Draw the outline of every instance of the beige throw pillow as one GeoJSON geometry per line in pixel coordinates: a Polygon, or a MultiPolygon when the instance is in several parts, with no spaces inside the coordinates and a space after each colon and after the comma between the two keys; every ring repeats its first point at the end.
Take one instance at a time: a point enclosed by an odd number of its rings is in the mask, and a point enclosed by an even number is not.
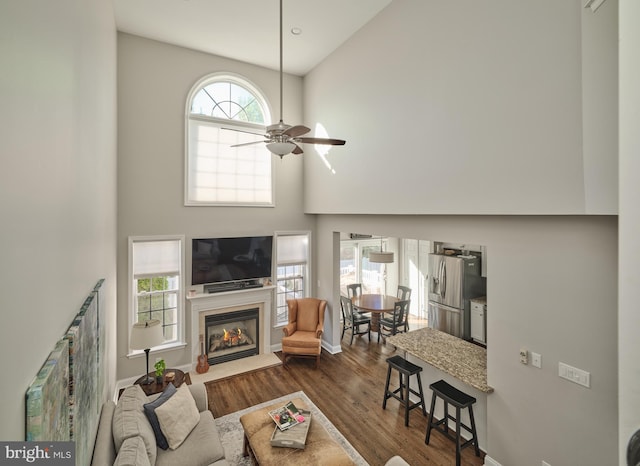
{"type": "Polygon", "coordinates": [[[187,385],[183,383],[173,396],[155,410],[162,431],[167,440],[170,449],[175,450],[180,446],[199,422],[200,416],[194,399],[187,385]]]}

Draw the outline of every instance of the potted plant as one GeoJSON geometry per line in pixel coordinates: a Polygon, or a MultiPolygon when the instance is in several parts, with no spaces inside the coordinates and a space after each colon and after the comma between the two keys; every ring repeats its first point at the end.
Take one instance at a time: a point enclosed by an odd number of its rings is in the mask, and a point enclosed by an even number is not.
{"type": "Polygon", "coordinates": [[[156,383],[158,384],[162,384],[163,382],[163,377],[166,366],[165,362],[163,359],[159,359],[154,365],[156,378],[156,383]]]}

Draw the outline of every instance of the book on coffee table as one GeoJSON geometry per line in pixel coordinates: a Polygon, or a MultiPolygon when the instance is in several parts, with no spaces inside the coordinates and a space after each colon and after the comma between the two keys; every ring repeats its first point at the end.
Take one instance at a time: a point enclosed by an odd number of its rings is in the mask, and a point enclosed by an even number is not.
{"type": "Polygon", "coordinates": [[[311,419],[311,413],[308,411],[300,410],[300,414],[304,415],[304,422],[301,422],[285,430],[281,430],[276,427],[271,437],[271,445],[275,447],[282,447],[300,449],[304,449],[306,444],[307,434],[310,427],[311,419]]]}
{"type": "Polygon", "coordinates": [[[272,418],[280,430],[286,430],[300,423],[304,422],[304,417],[296,406],[290,401],[285,405],[269,412],[270,417],[272,418]]]}

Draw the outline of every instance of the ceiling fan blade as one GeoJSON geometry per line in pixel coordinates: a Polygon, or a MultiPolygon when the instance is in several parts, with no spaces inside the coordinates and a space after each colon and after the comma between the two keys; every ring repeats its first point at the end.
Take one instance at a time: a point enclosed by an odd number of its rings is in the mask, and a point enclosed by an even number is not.
{"type": "Polygon", "coordinates": [[[290,127],[283,132],[283,136],[284,135],[291,137],[296,137],[305,134],[311,130],[307,127],[302,125],[297,125],[295,126],[290,127]]]}
{"type": "Polygon", "coordinates": [[[258,133],[250,131],[242,130],[234,128],[227,128],[223,127],[220,129],[225,130],[226,130],[251,134],[263,137],[267,137],[269,136],[262,133],[258,133]]]}
{"type": "Polygon", "coordinates": [[[256,144],[263,143],[267,143],[271,141],[266,140],[264,141],[256,141],[245,143],[237,144],[229,146],[232,147],[241,147],[256,144]]]}
{"type": "Polygon", "coordinates": [[[298,137],[293,141],[295,142],[315,144],[338,145],[343,145],[347,142],[345,140],[326,138],[304,137],[298,137]]]}
{"type": "Polygon", "coordinates": [[[293,154],[301,154],[303,153],[303,149],[298,145],[296,143],[296,146],[292,151],[293,154]]]}

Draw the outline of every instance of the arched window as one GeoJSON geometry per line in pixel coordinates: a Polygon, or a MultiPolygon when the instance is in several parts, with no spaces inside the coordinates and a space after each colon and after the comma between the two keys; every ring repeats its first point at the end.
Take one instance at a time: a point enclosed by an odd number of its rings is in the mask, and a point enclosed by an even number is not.
{"type": "Polygon", "coordinates": [[[265,127],[271,123],[270,113],[265,99],[257,88],[242,78],[227,74],[216,74],[205,78],[195,85],[188,97],[186,116],[186,146],[185,205],[230,205],[273,206],[272,155],[261,143],[235,147],[230,146],[264,140],[265,127]]]}

